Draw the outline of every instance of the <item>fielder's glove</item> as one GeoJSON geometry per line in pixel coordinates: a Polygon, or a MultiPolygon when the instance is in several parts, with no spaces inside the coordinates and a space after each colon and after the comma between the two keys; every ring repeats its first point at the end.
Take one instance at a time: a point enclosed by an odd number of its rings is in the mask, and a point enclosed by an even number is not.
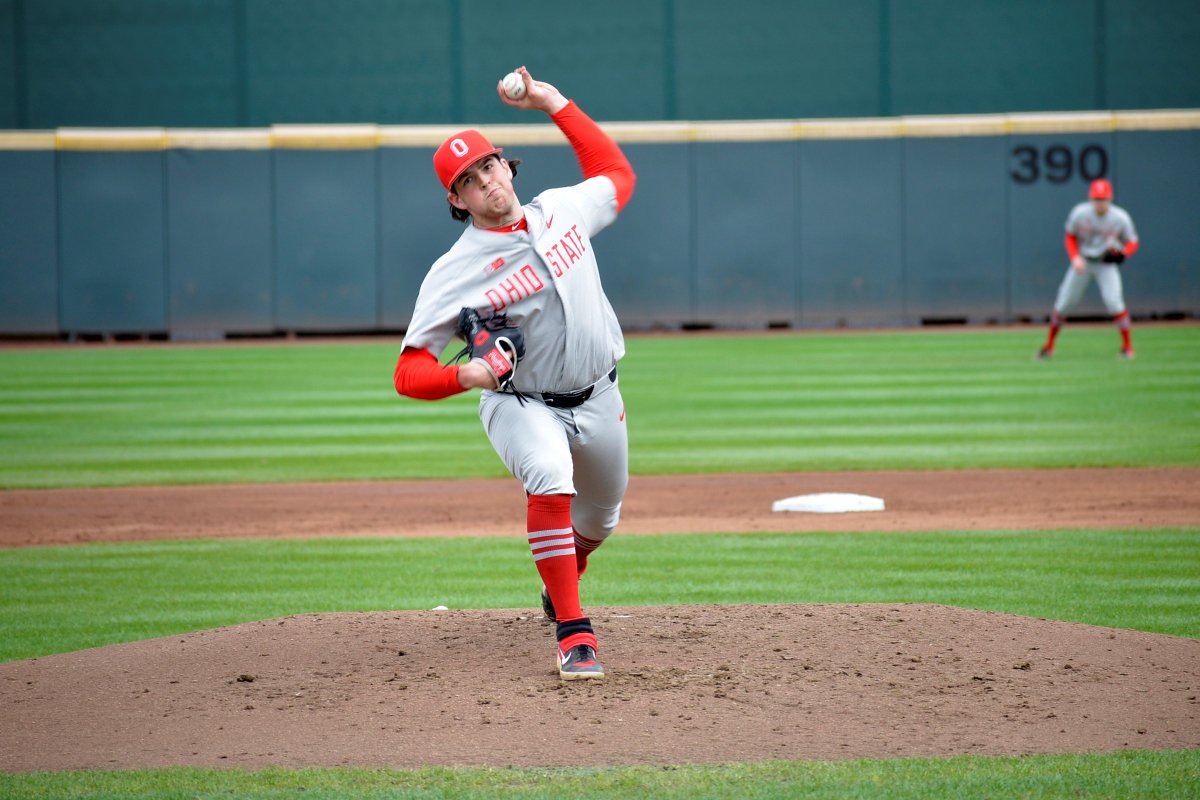
{"type": "Polygon", "coordinates": [[[464,308],[460,312],[456,334],[466,342],[466,346],[455,356],[455,362],[466,356],[472,361],[480,361],[496,380],[498,390],[506,389],[515,375],[519,363],[525,354],[524,336],[520,328],[509,322],[506,314],[494,314],[482,319],[473,308],[464,308]]]}
{"type": "Polygon", "coordinates": [[[1102,261],[1106,263],[1121,264],[1126,259],[1126,255],[1123,250],[1114,247],[1107,250],[1102,257],[1102,261]]]}

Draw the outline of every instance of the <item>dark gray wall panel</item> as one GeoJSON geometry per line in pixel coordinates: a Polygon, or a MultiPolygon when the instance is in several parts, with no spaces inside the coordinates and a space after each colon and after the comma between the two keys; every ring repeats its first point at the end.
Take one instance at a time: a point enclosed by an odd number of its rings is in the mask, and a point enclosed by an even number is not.
{"type": "MultiPolygon", "coordinates": [[[[1191,199],[1200,180],[1200,130],[1083,134],[625,145],[640,182],[624,214],[596,240],[605,289],[623,323],[630,327],[703,323],[755,327],[782,321],[811,325],[865,325],[961,318],[974,322],[1047,316],[1066,266],[1061,227],[1071,206],[1084,199],[1088,180],[1103,173],[1113,178],[1119,203],[1132,212],[1145,245],[1123,270],[1130,308],[1137,315],[1200,311],[1200,282],[1195,279],[1200,236],[1191,199]]],[[[407,326],[421,281],[432,264],[460,235],[430,166],[431,147],[374,150],[98,152],[7,151],[0,154],[0,177],[16,188],[0,199],[0,332],[216,332],[394,330],[407,326]]],[[[497,142],[522,162],[515,185],[522,200],[581,179],[576,159],[566,145],[523,146],[497,142]]],[[[1097,292],[1091,290],[1074,315],[1104,314],[1097,292]]]]}
{"type": "Polygon", "coordinates": [[[161,332],[167,329],[165,270],[164,213],[164,154],[160,152],[65,152],[59,152],[59,176],[61,243],[61,326],[67,332],[161,332]]]}
{"type": "Polygon", "coordinates": [[[632,327],[681,324],[694,318],[695,308],[694,285],[695,263],[691,237],[692,223],[688,208],[694,179],[689,165],[690,145],[623,145],[624,151],[638,177],[634,194],[614,225],[601,234],[596,245],[604,289],[622,323],[632,327]]]}
{"type": "Polygon", "coordinates": [[[0,223],[0,333],[41,334],[59,332],[58,301],[59,293],[57,260],[55,170],[56,154],[52,151],[0,151],[0,223]]]}
{"type": "Polygon", "coordinates": [[[976,321],[1006,316],[1007,250],[1005,171],[1007,139],[998,136],[950,138],[911,138],[904,141],[905,164],[904,191],[905,313],[915,321],[924,318],[964,317],[976,321]]]}
{"type": "MultiPolygon", "coordinates": [[[[1115,164],[1114,136],[1110,133],[1088,134],[1012,135],[1007,142],[1007,189],[1009,193],[1009,233],[1010,249],[1009,292],[1012,316],[1039,319],[1048,316],[1069,263],[1064,244],[1066,217],[1075,205],[1086,200],[1090,178],[1113,176],[1115,164]]],[[[1091,315],[1105,313],[1097,288],[1089,288],[1081,302],[1071,313],[1075,315],[1091,315]]]]}
{"type": "Polygon", "coordinates": [[[271,151],[181,150],[167,152],[168,199],[168,254],[170,327],[173,333],[200,332],[265,332],[273,330],[271,151]]]}
{"type": "Polygon", "coordinates": [[[1127,306],[1135,313],[1154,311],[1189,311],[1194,314],[1200,309],[1200,215],[1196,200],[1200,179],[1200,130],[1127,132],[1118,132],[1116,148],[1120,156],[1114,178],[1115,201],[1131,214],[1141,240],[1141,248],[1122,269],[1127,306]]]}
{"type": "Polygon", "coordinates": [[[406,328],[409,324],[422,281],[433,263],[451,247],[463,230],[463,225],[451,219],[445,191],[439,184],[433,170],[432,148],[385,148],[380,151],[380,272],[379,277],[381,326],[392,330],[406,328]]]}
{"type": "Polygon", "coordinates": [[[318,151],[302,150],[275,150],[274,155],[275,226],[276,326],[283,329],[340,330],[372,329],[378,325],[377,150],[318,151]]]}
{"type": "Polygon", "coordinates": [[[800,204],[800,298],[802,323],[816,325],[897,323],[903,319],[902,144],[900,139],[865,140],[807,141],[800,142],[799,200],[800,204]]]}
{"type": "Polygon", "coordinates": [[[694,221],[696,246],[697,323],[758,324],[765,322],[789,322],[797,320],[796,264],[797,260],[795,175],[797,151],[794,141],[743,143],[696,143],[695,148],[696,217],[694,221]]]}

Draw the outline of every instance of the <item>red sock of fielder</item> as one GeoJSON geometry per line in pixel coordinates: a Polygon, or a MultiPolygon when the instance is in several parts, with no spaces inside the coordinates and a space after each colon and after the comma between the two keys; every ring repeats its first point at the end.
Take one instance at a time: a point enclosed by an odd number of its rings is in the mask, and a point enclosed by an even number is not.
{"type": "Polygon", "coordinates": [[[570,517],[571,496],[566,495],[530,495],[528,499],[528,538],[535,564],[553,603],[558,621],[558,634],[559,648],[564,652],[579,644],[587,644],[597,648],[597,642],[588,618],[583,616],[578,591],[578,573],[573,529],[570,517]]]}
{"type": "Polygon", "coordinates": [[[1055,310],[1051,315],[1048,336],[1044,348],[1045,350],[1050,351],[1054,348],[1057,335],[1061,329],[1063,320],[1059,312],[1055,310]]]}
{"type": "Polygon", "coordinates": [[[1132,351],[1131,338],[1131,322],[1129,313],[1127,310],[1115,315],[1114,320],[1119,327],[1122,343],[1122,349],[1127,352],[1132,351]]]}

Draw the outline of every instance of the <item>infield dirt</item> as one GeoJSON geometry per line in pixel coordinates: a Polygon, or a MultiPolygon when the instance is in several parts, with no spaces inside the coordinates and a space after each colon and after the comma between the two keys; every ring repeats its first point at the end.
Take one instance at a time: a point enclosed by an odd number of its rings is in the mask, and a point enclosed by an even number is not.
{"type": "MultiPolygon", "coordinates": [[[[534,611],[530,609],[304,615],[0,664],[0,769],[14,771],[172,766],[587,766],[785,759],[1030,753],[1200,747],[1200,640],[940,606],[909,604],[591,608],[611,675],[605,682],[561,685],[553,666],[553,628],[534,611]]],[[[621,534],[711,531],[886,531],[1194,526],[1200,518],[1200,469],[1108,470],[820,473],[640,478],[632,481],[621,534]],[[846,490],[885,498],[887,511],[856,514],[772,514],[770,502],[789,495],[846,490]]],[[[512,480],[23,491],[0,493],[0,543],[8,547],[115,540],[229,536],[522,535],[523,497],[512,480]],[[479,503],[495,503],[491,516],[508,522],[485,532],[468,524],[479,503]]]]}
{"type": "MultiPolygon", "coordinates": [[[[631,477],[618,534],[745,532],[1009,530],[1104,527],[1131,528],[1190,526],[1200,523],[1200,469],[1194,468],[828,472],[631,477]],[[846,514],[772,513],[772,502],[790,496],[825,492],[849,492],[884,498],[885,511],[846,514]]],[[[525,536],[525,496],[513,478],[485,480],[397,481],[143,487],[65,490],[23,490],[0,492],[0,547],[66,544],[101,541],[228,537],[403,536],[525,536]],[[487,509],[486,524],[480,524],[480,509],[487,509]]]]}

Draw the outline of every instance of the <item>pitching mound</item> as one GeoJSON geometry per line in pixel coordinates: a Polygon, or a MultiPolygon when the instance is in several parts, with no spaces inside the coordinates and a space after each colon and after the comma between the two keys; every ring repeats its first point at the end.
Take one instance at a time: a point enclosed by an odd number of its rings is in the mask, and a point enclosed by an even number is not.
{"type": "Polygon", "coordinates": [[[297,616],[0,665],[0,769],[12,771],[177,766],[582,766],[788,759],[1030,753],[1200,747],[1200,641],[925,604],[605,608],[592,610],[610,677],[602,683],[560,684],[553,666],[553,628],[529,610],[359,613],[297,616]]]}

